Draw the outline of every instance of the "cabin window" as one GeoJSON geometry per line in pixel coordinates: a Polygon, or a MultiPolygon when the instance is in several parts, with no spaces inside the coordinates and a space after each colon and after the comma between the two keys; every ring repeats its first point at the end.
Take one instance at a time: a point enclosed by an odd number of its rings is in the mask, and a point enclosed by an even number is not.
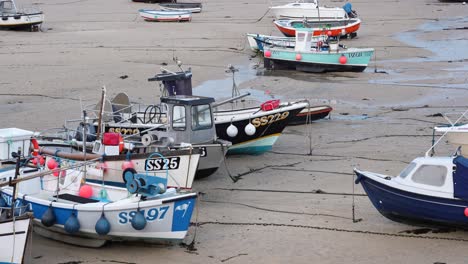
{"type": "Polygon", "coordinates": [[[176,105],[173,107],[172,120],[172,126],[174,130],[177,130],[182,131],[186,129],[186,122],[185,107],[180,105],[176,105]]]}
{"type": "Polygon", "coordinates": [[[440,186],[444,185],[447,173],[447,169],[445,166],[433,165],[421,165],[415,172],[412,177],[413,182],[434,186],[440,186]]]}
{"type": "Polygon", "coordinates": [[[12,2],[2,2],[0,7],[3,9],[4,9],[4,11],[12,10],[13,8],[12,2]]]}
{"type": "Polygon", "coordinates": [[[400,173],[399,177],[400,176],[402,178],[406,178],[414,169],[416,167],[416,163],[412,162],[400,173]]]}
{"type": "Polygon", "coordinates": [[[192,106],[192,130],[199,130],[208,129],[212,127],[212,123],[211,110],[210,105],[206,104],[207,105],[202,105],[192,106]]]}

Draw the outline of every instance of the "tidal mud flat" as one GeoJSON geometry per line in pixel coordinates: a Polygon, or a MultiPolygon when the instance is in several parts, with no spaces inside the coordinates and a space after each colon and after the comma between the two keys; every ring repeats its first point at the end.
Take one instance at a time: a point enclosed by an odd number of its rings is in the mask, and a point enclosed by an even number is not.
{"type": "MultiPolygon", "coordinates": [[[[311,74],[296,72],[266,72],[249,68],[262,62],[246,48],[245,33],[252,32],[279,35],[268,15],[258,21],[270,4],[264,1],[207,1],[203,12],[189,23],[147,23],[138,18],[136,10],[154,5],[128,2],[46,0],[36,3],[45,13],[47,21],[39,33],[0,31],[0,65],[2,73],[0,84],[0,119],[5,127],[18,127],[32,130],[60,126],[65,119],[79,117],[81,103],[96,103],[100,92],[100,86],[105,85],[110,93],[126,92],[136,100],[152,102],[159,93],[159,88],[146,80],[158,72],[163,63],[171,64],[173,56],[182,60],[185,67],[192,67],[195,91],[204,91],[203,84],[211,81],[210,89],[217,89],[215,80],[228,80],[218,84],[230,95],[231,77],[224,72],[228,64],[237,65],[251,76],[238,79],[239,89],[252,90],[261,98],[274,96],[285,100],[305,97],[318,104],[329,103],[334,109],[330,119],[304,126],[288,127],[271,152],[258,156],[231,156],[226,163],[229,174],[241,177],[235,184],[222,167],[213,176],[194,182],[194,190],[201,192],[198,212],[191,221],[195,224],[185,242],[194,246],[151,246],[139,243],[113,243],[101,249],[79,248],[34,236],[29,259],[31,263],[150,263],[165,261],[176,263],[434,263],[465,263],[468,233],[456,230],[425,229],[393,222],[383,217],[375,210],[359,185],[353,185],[353,167],[394,175],[398,173],[416,156],[421,156],[431,146],[432,126],[445,121],[437,113],[466,110],[467,96],[467,54],[463,47],[468,38],[468,30],[458,29],[466,26],[467,5],[424,1],[360,1],[352,3],[364,22],[356,39],[347,41],[346,46],[376,47],[376,59],[364,73],[311,74]],[[355,221],[352,214],[354,192],[355,221]]],[[[452,153],[449,145],[436,149],[442,155],[452,153]]],[[[341,0],[321,3],[328,5],[342,5],[341,0]]]]}

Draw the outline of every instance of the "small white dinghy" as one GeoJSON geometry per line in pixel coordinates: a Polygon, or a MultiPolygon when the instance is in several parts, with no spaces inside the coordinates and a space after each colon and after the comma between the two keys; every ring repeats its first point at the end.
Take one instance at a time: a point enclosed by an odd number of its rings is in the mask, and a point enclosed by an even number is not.
{"type": "Polygon", "coordinates": [[[182,11],[196,13],[200,13],[202,10],[202,3],[195,3],[183,2],[185,3],[179,2],[181,3],[161,3],[159,4],[162,10],[173,11],[182,11]]]}
{"type": "Polygon", "coordinates": [[[12,0],[0,0],[0,29],[29,29],[33,31],[38,31],[39,25],[43,23],[44,19],[44,14],[40,11],[34,10],[31,8],[25,9],[21,11],[17,9],[15,2],[12,0]]]}
{"type": "Polygon", "coordinates": [[[146,21],[167,22],[172,22],[191,21],[192,15],[192,13],[188,11],[172,11],[160,10],[144,9],[140,9],[139,12],[140,16],[146,21]]]}

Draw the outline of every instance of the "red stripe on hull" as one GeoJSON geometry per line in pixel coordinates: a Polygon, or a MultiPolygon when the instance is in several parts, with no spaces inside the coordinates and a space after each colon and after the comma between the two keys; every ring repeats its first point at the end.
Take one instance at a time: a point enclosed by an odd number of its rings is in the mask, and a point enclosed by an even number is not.
{"type": "MultiPolygon", "coordinates": [[[[315,36],[326,35],[329,30],[333,36],[339,36],[353,33],[357,31],[360,27],[360,22],[355,24],[350,24],[344,27],[342,27],[335,29],[324,30],[320,29],[314,29],[313,32],[313,36],[315,36]],[[345,34],[341,34],[343,29],[345,30],[345,34]]],[[[289,37],[295,37],[295,35],[296,29],[291,27],[285,27],[281,26],[276,23],[275,24],[280,31],[285,35],[289,37]]]]}

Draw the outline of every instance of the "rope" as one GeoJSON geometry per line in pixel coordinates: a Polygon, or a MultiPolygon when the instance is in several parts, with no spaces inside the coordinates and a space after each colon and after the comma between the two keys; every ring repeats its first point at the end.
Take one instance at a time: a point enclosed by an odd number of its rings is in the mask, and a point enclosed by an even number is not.
{"type": "Polygon", "coordinates": [[[257,23],[259,22],[269,13],[270,9],[269,7],[266,12],[258,19],[254,22],[257,23]]]}

